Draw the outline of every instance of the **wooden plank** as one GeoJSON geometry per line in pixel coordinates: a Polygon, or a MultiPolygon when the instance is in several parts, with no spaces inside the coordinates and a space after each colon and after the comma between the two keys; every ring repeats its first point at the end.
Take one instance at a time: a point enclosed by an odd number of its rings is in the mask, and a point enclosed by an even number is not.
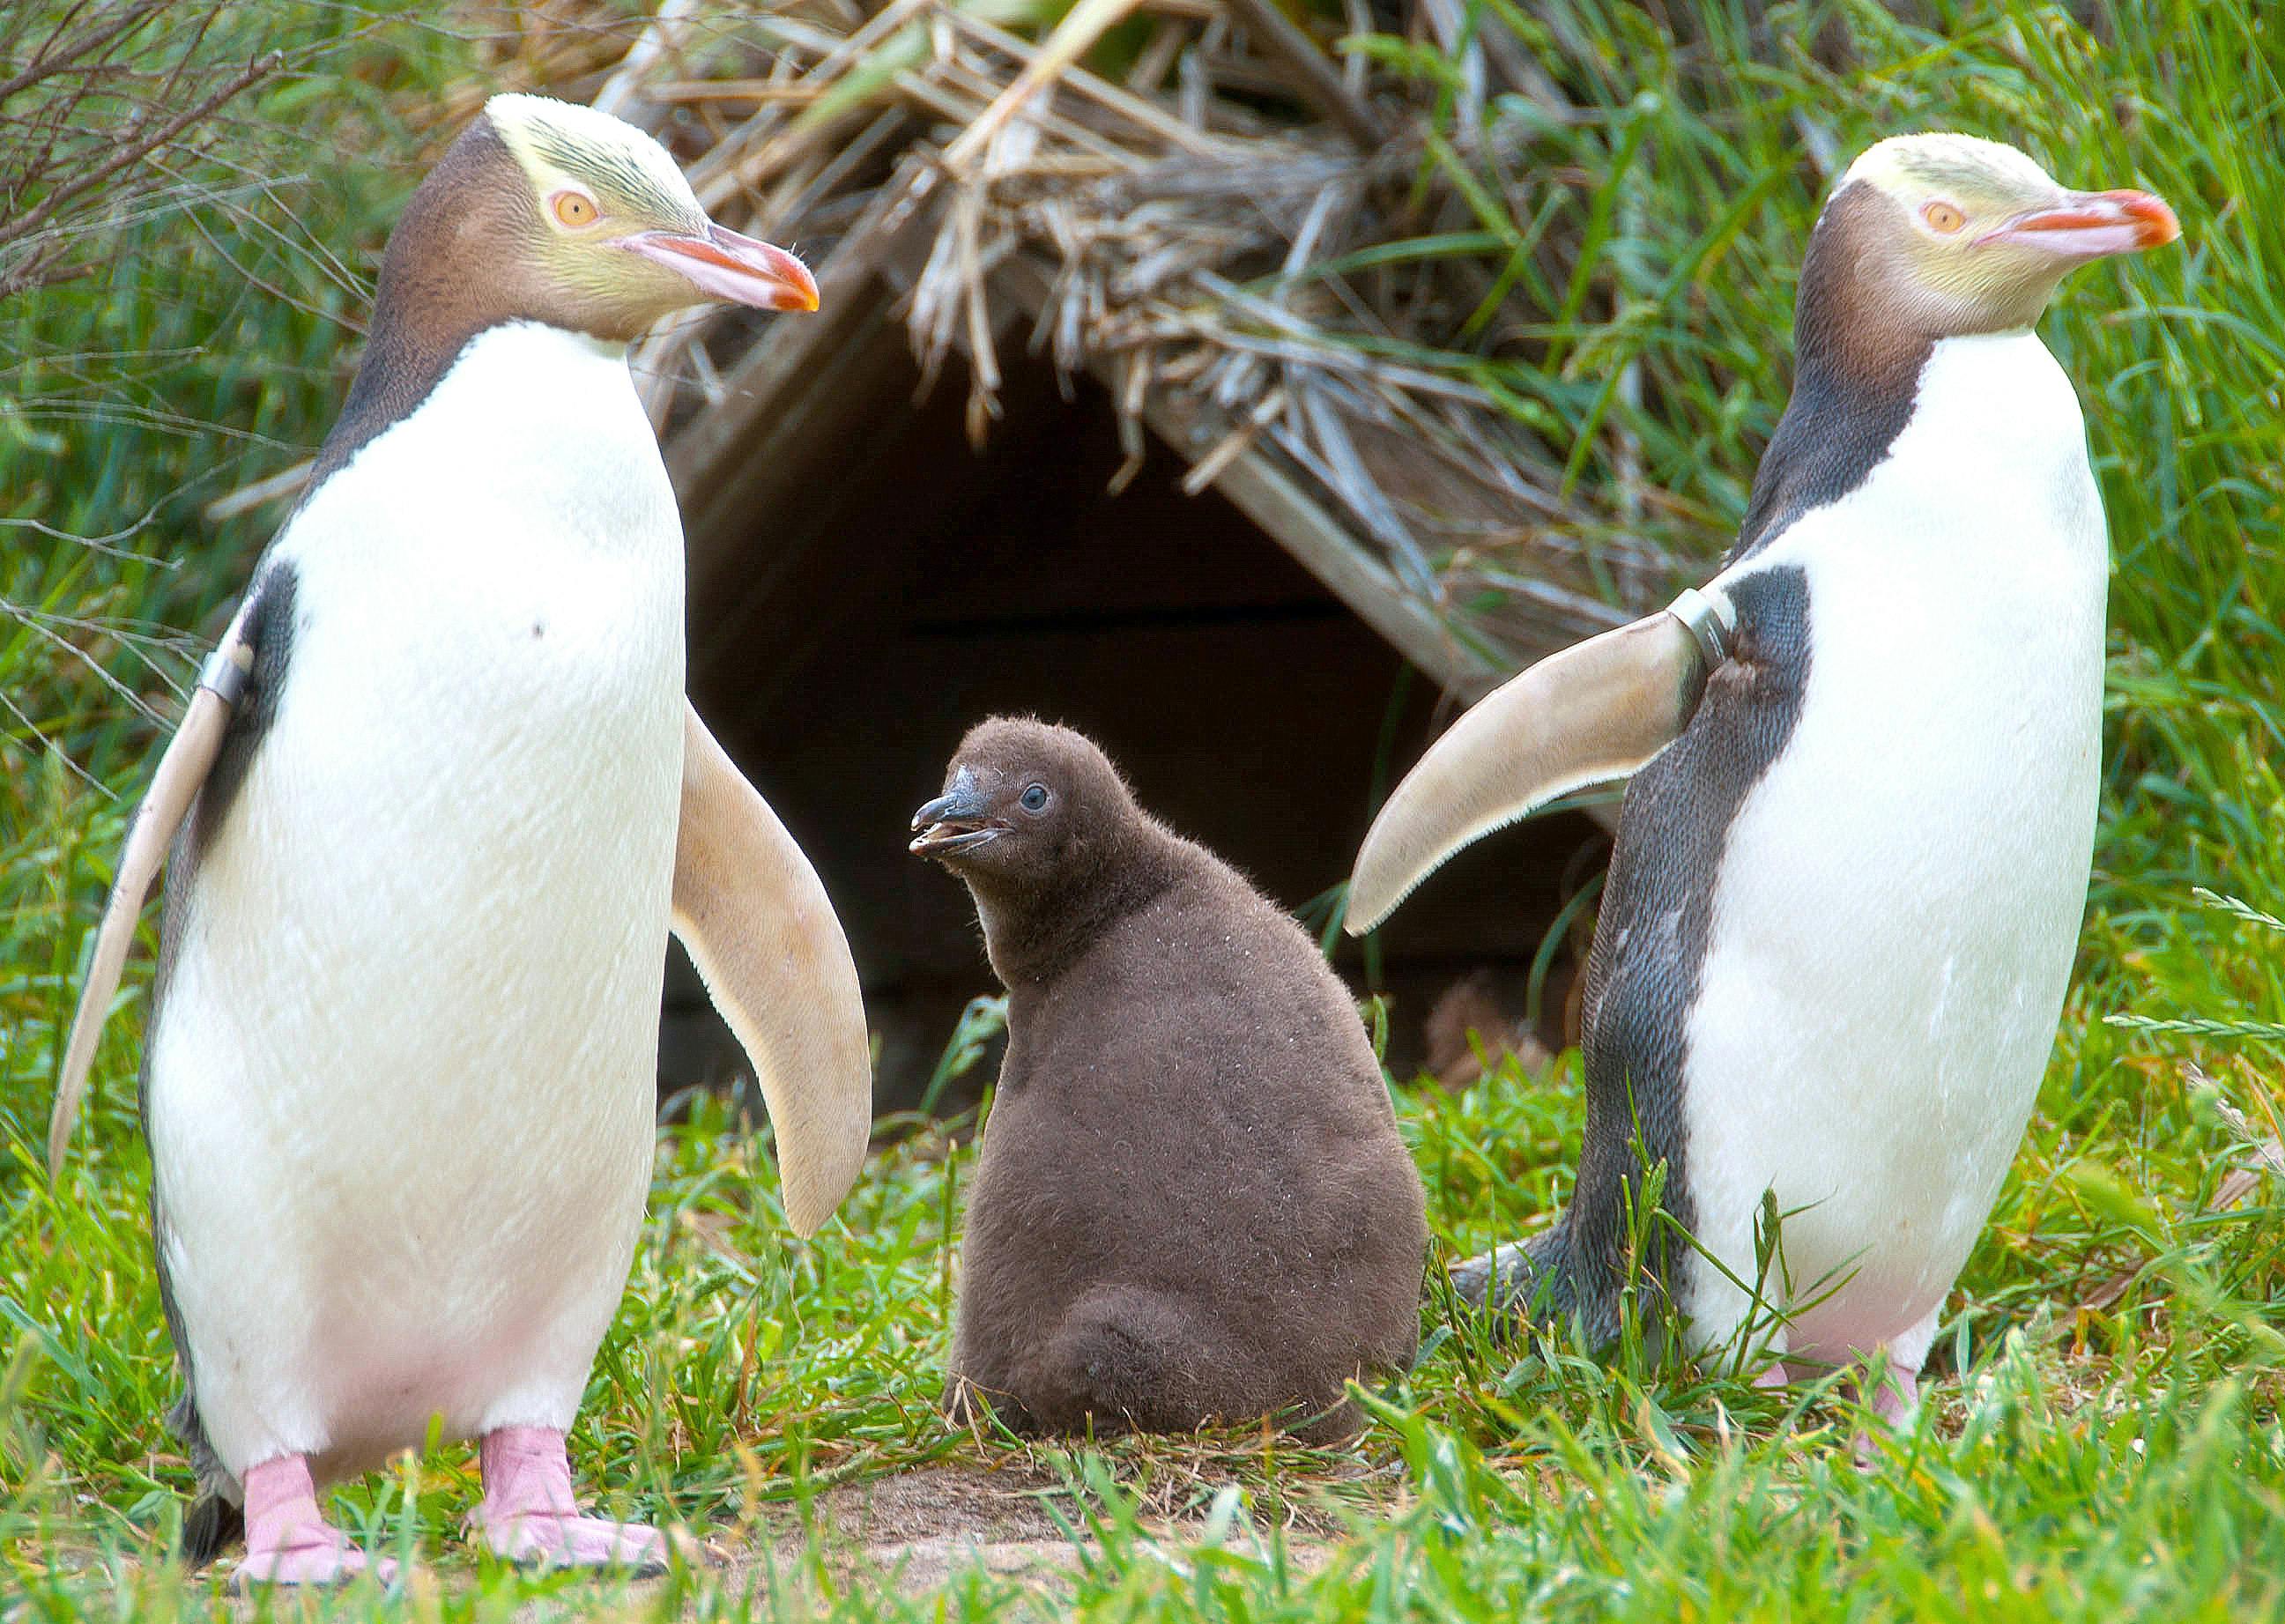
{"type": "Polygon", "coordinates": [[[894,237],[915,223],[896,217],[907,176],[918,167],[909,160],[816,272],[821,302],[817,315],[778,317],[725,377],[722,398],[671,435],[664,450],[669,473],[682,501],[694,575],[703,575],[724,550],[742,547],[750,539],[752,514],[770,511],[773,486],[817,475],[794,452],[793,442],[809,437],[814,449],[821,420],[835,417],[842,371],[888,345],[903,346],[902,333],[886,319],[879,269],[894,237]]]}
{"type": "MultiPolygon", "coordinates": [[[[1371,549],[1328,512],[1276,453],[1257,445],[1236,456],[1211,483],[1323,583],[1354,613],[1447,692],[1472,702],[1488,693],[1506,675],[1458,642],[1433,612],[1403,587],[1371,549]]],[[[1142,416],[1154,433],[1187,459],[1198,451],[1190,441],[1189,426],[1160,397],[1147,399],[1142,416]]]]}
{"type": "MultiPolygon", "coordinates": [[[[1396,649],[1447,692],[1472,702],[1507,675],[1458,642],[1431,608],[1401,585],[1373,548],[1339,521],[1276,451],[1256,443],[1233,458],[1211,482],[1396,649]]],[[[1027,319],[1036,321],[1050,294],[1049,272],[1033,256],[1017,253],[1003,262],[992,276],[997,297],[1022,307],[1027,319]]],[[[1186,461],[1197,461],[1220,436],[1194,435],[1192,421],[1162,389],[1146,395],[1141,413],[1149,428],[1186,461]]],[[[1117,384],[1101,361],[1089,361],[1089,371],[1116,396],[1117,384]]]]}

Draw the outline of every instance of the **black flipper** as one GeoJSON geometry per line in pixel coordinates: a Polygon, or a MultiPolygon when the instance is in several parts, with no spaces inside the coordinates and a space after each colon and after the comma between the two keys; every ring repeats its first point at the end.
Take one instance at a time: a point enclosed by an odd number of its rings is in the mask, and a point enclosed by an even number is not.
{"type": "MultiPolygon", "coordinates": [[[[1661,1207],[1685,1232],[1693,1225],[1683,1096],[1690,1013],[1699,999],[1714,898],[1730,828],[1746,798],[1786,746],[1799,716],[1810,666],[1810,598],[1804,572],[1784,565],[1725,584],[1739,618],[1732,656],[1709,679],[1703,701],[1682,735],[1634,779],[1624,804],[1614,859],[1589,962],[1583,1015],[1587,1116],[1576,1185],[1561,1220],[1543,1236],[1458,1265],[1453,1277],[1462,1295],[1552,1317],[1578,1314],[1590,1344],[1616,1336],[1627,1268],[1630,1206],[1651,1166],[1666,1165],[1661,1207]]],[[[1674,1296],[1680,1247],[1663,1229],[1646,1237],[1641,1265],[1674,1296]]]]}
{"type": "MultiPolygon", "coordinates": [[[[138,1110],[149,1134],[151,1040],[158,1031],[174,962],[186,922],[198,865],[243,781],[256,747],[276,715],[293,644],[296,574],[292,564],[277,561],[258,571],[245,618],[255,653],[250,682],[228,722],[215,763],[175,840],[167,867],[158,958],[148,998],[144,1063],[138,1077],[138,1110]]],[[[183,1390],[166,1415],[169,1428],[185,1447],[197,1480],[197,1497],[184,1524],[182,1553],[189,1566],[202,1566],[244,1534],[239,1486],[211,1447],[196,1404],[196,1377],[167,1266],[165,1195],[154,1166],[150,1198],[152,1232],[162,1310],[183,1381],[183,1390]]]]}

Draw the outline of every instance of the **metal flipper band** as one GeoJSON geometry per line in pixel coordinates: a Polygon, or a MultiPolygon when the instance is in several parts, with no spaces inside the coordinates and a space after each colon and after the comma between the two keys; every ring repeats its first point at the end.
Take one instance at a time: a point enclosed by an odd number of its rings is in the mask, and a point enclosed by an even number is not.
{"type": "Polygon", "coordinates": [[[1721,666],[1729,658],[1731,640],[1736,631],[1736,608],[1718,589],[1684,589],[1668,609],[1692,634],[1699,647],[1708,672],[1721,666]]]}
{"type": "Polygon", "coordinates": [[[240,660],[239,650],[226,647],[211,654],[200,668],[198,686],[211,690],[227,705],[235,709],[251,683],[251,662],[240,660]]]}

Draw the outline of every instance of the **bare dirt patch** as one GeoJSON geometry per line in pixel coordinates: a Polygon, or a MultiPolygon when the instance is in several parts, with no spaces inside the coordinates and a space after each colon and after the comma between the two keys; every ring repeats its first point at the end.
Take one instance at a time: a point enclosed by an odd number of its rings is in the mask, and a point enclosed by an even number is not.
{"type": "MultiPolygon", "coordinates": [[[[809,1527],[787,1526],[774,1542],[777,1558],[797,1560],[811,1538],[837,1579],[886,1579],[907,1595],[931,1591],[975,1569],[1050,1601],[1064,1593],[1066,1577],[1080,1568],[1092,1547],[1086,1497],[1069,1479],[1047,1471],[1012,1463],[992,1471],[962,1464],[924,1467],[835,1487],[813,1502],[809,1527]]],[[[1147,1537],[1175,1548],[1192,1544],[1206,1534],[1208,1495],[1197,1495],[1194,1480],[1189,1495],[1177,1495],[1163,1481],[1143,1495],[1139,1530],[1147,1537]]],[[[1298,1568],[1313,1569],[1327,1557],[1332,1530],[1312,1518],[1286,1519],[1284,1537],[1287,1559],[1298,1568]]],[[[1261,1535],[1243,1524],[1228,1537],[1246,1548],[1259,1547],[1261,1535]]]]}
{"type": "Polygon", "coordinates": [[[1017,1467],[989,1471],[964,1465],[923,1468],[837,1487],[813,1502],[810,1528],[788,1528],[775,1542],[780,1557],[798,1557],[806,1539],[816,1539],[828,1565],[839,1577],[884,1576],[908,1595],[939,1589],[955,1574],[978,1567],[997,1578],[1047,1586],[1078,1565],[1081,1554],[1048,1510],[1052,1503],[1074,1529],[1084,1526],[1079,1502],[1055,1477],[1017,1467]]]}

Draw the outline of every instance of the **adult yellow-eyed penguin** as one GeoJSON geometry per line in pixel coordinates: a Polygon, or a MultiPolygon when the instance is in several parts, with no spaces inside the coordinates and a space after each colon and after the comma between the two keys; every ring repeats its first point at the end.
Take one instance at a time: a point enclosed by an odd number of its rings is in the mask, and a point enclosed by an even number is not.
{"type": "Polygon", "coordinates": [[[712,224],[664,150],[612,116],[527,95],[494,97],[413,195],[383,258],[368,350],[302,501],[268,551],[133,826],[68,1054],[50,1149],[56,1157],[151,874],[174,840],[142,1082],[160,1279],[187,1391],[175,1415],[204,1491],[185,1542],[200,1560],[244,1521],[246,1580],[332,1581],[367,1563],[322,1517],[314,1488],[442,1433],[482,1440],[481,1538],[517,1560],[655,1565],[664,1549],[656,1532],[578,1515],[563,1441],[631,1265],[652,1165],[656,1044],[666,934],[682,936],[756,1065],[777,1128],[789,1221],[806,1234],[828,1216],[862,1162],[870,1095],[866,1032],[849,951],[812,868],[683,700],[683,544],[674,496],[626,368],[626,345],[662,315],[711,299],[787,311],[815,309],[815,283],[791,255],[712,224]]]}
{"type": "Polygon", "coordinates": [[[2145,192],[2069,192],[2011,146],[1935,133],[1881,141],[1848,169],[1813,228],[1797,294],[1795,389],[1757,474],[1741,535],[1719,575],[1672,608],[1536,664],[1464,717],[1403,781],[1367,836],[1352,880],[1350,930],[1369,929],[1451,851],[1567,791],[1639,770],[1629,791],[1590,963],[1584,1017],[1587,1122],[1574,1198],[1548,1234],[1461,1267],[1463,1291],[1580,1314],[1592,1338],[1614,1330],[1637,1150],[1666,1164],[1665,1209],[1708,1252],[1654,1243],[1646,1259],[1699,1348],[1727,1339],[1748,1316],[1763,1192],[1786,1214],[1763,1298],[1790,1316],[1771,1346],[1783,1365],[1886,1364],[1875,1406],[1892,1418],[1910,1410],[1943,1301],[1983,1225],[2028,1118],[2060,1013],[2085,900],[2096,804],[2107,561],[2104,524],[2076,396],[2031,327],[2063,275],[2091,260],[2172,240],[2174,216],[2145,192]]]}

